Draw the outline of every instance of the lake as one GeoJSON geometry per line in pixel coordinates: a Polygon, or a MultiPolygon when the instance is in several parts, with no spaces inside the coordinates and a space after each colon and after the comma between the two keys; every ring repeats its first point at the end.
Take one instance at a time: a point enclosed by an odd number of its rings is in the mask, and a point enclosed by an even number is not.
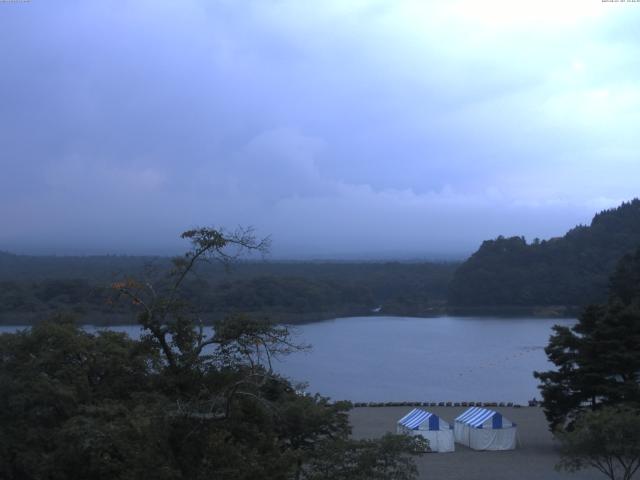
{"type": "MultiPolygon", "coordinates": [[[[337,319],[291,327],[297,340],[314,346],[310,352],[293,354],[276,363],[276,369],[295,381],[308,381],[307,392],[318,392],[336,399],[379,402],[386,401],[488,401],[525,403],[534,397],[540,398],[532,371],[550,369],[544,350],[554,324],[571,325],[576,320],[529,318],[460,317],[420,318],[374,316],[337,319]]],[[[139,326],[119,326],[112,329],[126,332],[136,338],[139,334],[139,326]]],[[[15,331],[18,327],[4,326],[0,331],[15,331]]]]}

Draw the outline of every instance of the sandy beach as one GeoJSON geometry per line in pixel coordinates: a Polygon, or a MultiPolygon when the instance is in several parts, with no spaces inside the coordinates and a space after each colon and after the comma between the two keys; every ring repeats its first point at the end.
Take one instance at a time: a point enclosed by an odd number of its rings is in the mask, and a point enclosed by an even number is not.
{"type": "MultiPolygon", "coordinates": [[[[492,452],[475,451],[456,443],[456,451],[452,453],[434,453],[424,454],[416,458],[420,473],[420,479],[467,480],[534,480],[575,479],[596,480],[605,478],[602,474],[594,470],[580,472],[574,474],[554,471],[554,466],[559,458],[557,447],[548,429],[542,409],[537,407],[510,408],[497,407],[493,408],[518,425],[518,447],[515,451],[492,452]]],[[[359,407],[353,409],[350,415],[354,438],[371,438],[380,436],[387,432],[395,432],[396,421],[414,407],[359,407]]],[[[467,408],[461,407],[424,407],[450,422],[467,408]]]]}

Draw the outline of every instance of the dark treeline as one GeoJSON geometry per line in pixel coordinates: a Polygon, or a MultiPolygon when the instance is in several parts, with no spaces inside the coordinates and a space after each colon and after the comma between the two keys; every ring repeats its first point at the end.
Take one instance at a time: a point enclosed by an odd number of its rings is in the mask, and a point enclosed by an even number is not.
{"type": "MultiPolygon", "coordinates": [[[[448,284],[457,265],[453,263],[421,263],[377,262],[361,263],[339,262],[238,262],[230,271],[220,264],[200,265],[195,276],[185,284],[185,296],[212,319],[238,312],[254,312],[288,322],[311,321],[334,316],[369,314],[374,308],[382,307],[381,313],[401,315],[427,315],[441,310],[445,302],[448,284]]],[[[29,323],[56,311],[70,311],[79,314],[85,321],[93,323],[130,322],[130,305],[114,301],[112,283],[129,275],[156,281],[157,272],[166,270],[170,263],[168,258],[156,257],[101,256],[89,257],[33,257],[0,253],[0,320],[5,323],[29,323]]]]}
{"type": "MultiPolygon", "coordinates": [[[[217,263],[200,266],[192,279],[184,285],[185,295],[211,321],[237,312],[248,312],[290,323],[312,321],[340,316],[368,314],[381,306],[380,314],[424,316],[446,312],[454,314],[476,313],[513,315],[537,313],[547,315],[575,314],[588,303],[605,301],[611,275],[619,259],[640,245],[640,199],[596,215],[589,226],[578,226],[562,237],[528,243],[523,237],[499,238],[487,241],[465,263],[393,262],[297,262],[247,261],[236,263],[231,271],[217,263]]],[[[31,323],[57,311],[72,311],[91,324],[131,322],[130,306],[113,301],[112,283],[129,276],[157,281],[157,273],[170,268],[170,259],[166,257],[108,256],[70,257],[42,257],[15,255],[0,252],[0,324],[31,323]]]]}
{"type": "Polygon", "coordinates": [[[579,226],[571,230],[563,237],[541,241],[537,239],[528,244],[523,237],[499,238],[485,242],[456,272],[450,288],[449,304],[459,306],[583,306],[591,302],[602,302],[606,299],[610,276],[614,271],[619,259],[640,246],[640,200],[635,199],[614,209],[604,211],[596,215],[589,226],[579,226]]]}
{"type": "Polygon", "coordinates": [[[121,275],[139,275],[150,265],[155,265],[159,268],[169,266],[169,258],[146,256],[108,255],[98,256],[39,256],[17,255],[0,251],[0,281],[39,281],[53,279],[90,279],[97,282],[108,282],[121,275]]]}

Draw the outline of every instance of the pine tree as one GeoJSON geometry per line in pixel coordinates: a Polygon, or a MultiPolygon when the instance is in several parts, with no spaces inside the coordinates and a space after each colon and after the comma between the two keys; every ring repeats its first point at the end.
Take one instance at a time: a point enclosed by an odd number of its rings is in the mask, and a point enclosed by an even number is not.
{"type": "Polygon", "coordinates": [[[640,249],[633,254],[624,256],[611,280],[609,300],[605,305],[594,305],[587,307],[576,325],[571,328],[556,326],[549,344],[545,350],[549,359],[558,369],[550,371],[533,373],[541,382],[544,409],[552,431],[569,427],[584,410],[595,410],[605,405],[631,404],[640,406],[640,309],[640,249]]]}

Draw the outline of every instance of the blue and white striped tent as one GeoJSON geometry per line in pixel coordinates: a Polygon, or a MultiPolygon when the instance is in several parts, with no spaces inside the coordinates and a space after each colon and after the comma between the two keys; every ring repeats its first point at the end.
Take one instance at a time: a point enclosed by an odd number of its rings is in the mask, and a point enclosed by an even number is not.
{"type": "Polygon", "coordinates": [[[454,433],[456,442],[460,443],[476,450],[508,450],[515,449],[517,433],[515,424],[503,417],[501,413],[492,410],[479,407],[471,407],[455,419],[454,433]]]}
{"type": "Polygon", "coordinates": [[[450,452],[455,450],[454,440],[453,431],[449,423],[441,419],[436,415],[430,412],[420,409],[413,409],[398,421],[397,430],[398,434],[420,435],[429,441],[429,451],[440,452],[450,452]]]}

